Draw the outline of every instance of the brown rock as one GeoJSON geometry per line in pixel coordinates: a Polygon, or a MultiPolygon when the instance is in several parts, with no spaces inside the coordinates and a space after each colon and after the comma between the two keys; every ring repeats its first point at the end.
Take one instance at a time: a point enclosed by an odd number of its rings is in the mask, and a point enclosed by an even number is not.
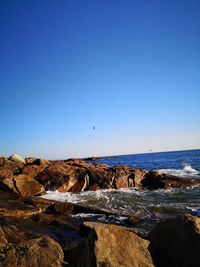
{"type": "Polygon", "coordinates": [[[76,166],[77,167],[81,167],[88,168],[94,165],[92,165],[92,164],[84,160],[78,159],[69,159],[65,161],[68,165],[76,166]]]}
{"type": "Polygon", "coordinates": [[[181,266],[182,267],[196,267],[200,266],[200,218],[189,215],[183,216],[185,217],[168,220],[164,222],[160,222],[153,230],[149,235],[150,245],[150,250],[154,260],[156,266],[167,267],[172,266],[177,267],[181,266]]]}
{"type": "Polygon", "coordinates": [[[43,159],[37,159],[37,164],[40,165],[45,166],[43,167],[48,167],[52,164],[51,163],[49,160],[43,159]]]}
{"type": "Polygon", "coordinates": [[[36,180],[44,186],[46,190],[56,190],[56,189],[62,192],[66,192],[68,191],[78,182],[77,171],[78,168],[69,165],[64,162],[59,162],[53,164],[49,167],[45,169],[35,177],[36,180]]]}
{"type": "Polygon", "coordinates": [[[22,171],[22,173],[27,175],[33,178],[35,177],[46,168],[45,167],[44,165],[28,165],[24,167],[22,171]]]}
{"type": "Polygon", "coordinates": [[[114,169],[114,173],[113,177],[114,179],[113,183],[115,188],[118,189],[123,188],[127,188],[129,187],[128,176],[126,169],[122,167],[117,167],[114,169]]]}
{"type": "Polygon", "coordinates": [[[28,175],[21,174],[17,176],[15,176],[13,177],[14,185],[15,185],[15,189],[16,193],[17,193],[22,196],[32,196],[39,195],[45,192],[45,190],[43,186],[38,182],[34,179],[28,176],[28,175]]]}
{"type": "Polygon", "coordinates": [[[8,191],[12,191],[14,187],[13,180],[12,182],[13,175],[12,171],[8,169],[0,169],[0,189],[3,190],[8,191]]]}
{"type": "Polygon", "coordinates": [[[90,186],[93,186],[94,184],[98,184],[98,186],[102,189],[107,189],[112,188],[112,184],[111,183],[113,176],[112,170],[111,172],[109,168],[100,168],[93,166],[87,170],[89,176],[90,182],[90,186]]]}
{"type": "Polygon", "coordinates": [[[21,196],[32,196],[41,194],[45,192],[45,191],[44,187],[35,180],[27,175],[21,174],[17,176],[13,176],[12,172],[10,170],[6,169],[2,169],[1,171],[0,169],[0,189],[3,190],[7,191],[11,191],[20,195],[21,196]]]}
{"type": "Polygon", "coordinates": [[[30,266],[39,267],[47,267],[51,266],[58,267],[62,266],[63,261],[64,257],[63,252],[60,246],[57,242],[52,239],[48,237],[40,237],[42,238],[33,239],[28,241],[22,242],[15,246],[8,247],[8,248],[3,250],[1,254],[1,258],[0,259],[2,267],[14,267],[12,266],[21,267],[32,267],[30,266]]]}
{"type": "Polygon", "coordinates": [[[141,187],[142,179],[143,181],[146,171],[138,169],[134,169],[131,172],[130,176],[129,174],[129,187],[130,185],[131,180],[133,181],[134,187],[141,187]]]}
{"type": "Polygon", "coordinates": [[[35,164],[35,161],[38,159],[34,157],[28,157],[30,158],[25,158],[26,164],[35,164]]]}
{"type": "Polygon", "coordinates": [[[22,168],[24,167],[24,164],[20,162],[15,162],[8,160],[6,161],[5,161],[3,166],[0,167],[0,169],[7,169],[11,170],[14,174],[20,173],[22,168]]]}
{"type": "Polygon", "coordinates": [[[116,266],[129,267],[127,266],[134,267],[138,266],[145,267],[150,267],[154,266],[148,249],[149,242],[137,236],[137,235],[118,226],[102,224],[100,223],[87,222],[83,224],[81,230],[81,234],[86,237],[83,242],[79,248],[79,254],[77,255],[75,261],[79,255],[77,266],[98,266],[96,267],[104,266],[108,266],[112,267],[116,266]]]}
{"type": "Polygon", "coordinates": [[[32,239],[48,235],[50,237],[56,240],[61,245],[64,250],[68,250],[72,246],[75,241],[80,239],[79,232],[80,223],[77,219],[69,217],[69,214],[73,212],[74,204],[57,202],[36,197],[25,197],[27,198],[20,197],[11,193],[0,191],[0,264],[1,266],[1,249],[11,245],[14,246],[22,242],[32,239]]]}
{"type": "Polygon", "coordinates": [[[1,158],[0,156],[0,167],[3,166],[8,159],[6,157],[2,156],[1,158]]]}
{"type": "Polygon", "coordinates": [[[11,170],[7,169],[0,169],[0,181],[1,181],[7,178],[12,178],[13,176],[13,174],[11,170]]]}

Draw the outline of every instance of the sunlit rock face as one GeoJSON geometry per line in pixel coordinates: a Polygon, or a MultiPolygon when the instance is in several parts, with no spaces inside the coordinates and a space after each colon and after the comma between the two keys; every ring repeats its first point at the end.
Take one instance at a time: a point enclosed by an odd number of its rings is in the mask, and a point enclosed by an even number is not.
{"type": "Polygon", "coordinates": [[[122,267],[131,266],[135,267],[138,266],[153,267],[154,265],[150,254],[148,248],[149,242],[141,238],[135,234],[118,226],[99,223],[86,222],[82,226],[80,232],[84,238],[74,250],[73,253],[77,255],[76,263],[74,262],[76,266],[124,266],[122,267]]]}

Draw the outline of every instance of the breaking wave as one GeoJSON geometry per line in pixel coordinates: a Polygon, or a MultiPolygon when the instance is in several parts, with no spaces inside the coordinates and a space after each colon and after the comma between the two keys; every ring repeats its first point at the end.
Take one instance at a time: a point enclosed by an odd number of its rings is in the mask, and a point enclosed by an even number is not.
{"type": "Polygon", "coordinates": [[[192,167],[190,164],[184,164],[182,169],[160,169],[159,171],[160,173],[164,173],[168,174],[175,175],[183,177],[191,177],[195,178],[196,176],[196,178],[200,177],[198,176],[199,172],[193,168],[192,167]]]}

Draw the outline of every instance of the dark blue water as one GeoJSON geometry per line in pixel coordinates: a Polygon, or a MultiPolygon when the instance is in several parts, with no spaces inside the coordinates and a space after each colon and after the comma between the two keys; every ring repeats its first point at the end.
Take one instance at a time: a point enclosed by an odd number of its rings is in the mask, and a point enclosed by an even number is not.
{"type": "Polygon", "coordinates": [[[196,150],[178,151],[168,152],[150,153],[142,154],[122,155],[116,156],[104,157],[97,161],[97,163],[101,163],[111,165],[109,166],[120,165],[127,165],[131,167],[134,167],[149,170],[156,170],[165,169],[174,170],[183,170],[186,166],[190,166],[190,167],[198,172],[200,172],[200,149],[196,150]]]}

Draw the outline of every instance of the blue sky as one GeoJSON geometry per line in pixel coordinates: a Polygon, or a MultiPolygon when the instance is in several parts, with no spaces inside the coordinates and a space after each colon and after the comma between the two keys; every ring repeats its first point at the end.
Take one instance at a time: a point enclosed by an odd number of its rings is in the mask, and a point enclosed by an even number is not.
{"type": "Polygon", "coordinates": [[[92,0],[88,1],[76,0],[0,0],[0,112],[1,116],[0,139],[0,154],[9,155],[13,153],[19,153],[24,156],[32,155],[49,158],[61,158],[141,153],[150,151],[161,151],[200,148],[200,2],[196,0],[92,0]]]}

